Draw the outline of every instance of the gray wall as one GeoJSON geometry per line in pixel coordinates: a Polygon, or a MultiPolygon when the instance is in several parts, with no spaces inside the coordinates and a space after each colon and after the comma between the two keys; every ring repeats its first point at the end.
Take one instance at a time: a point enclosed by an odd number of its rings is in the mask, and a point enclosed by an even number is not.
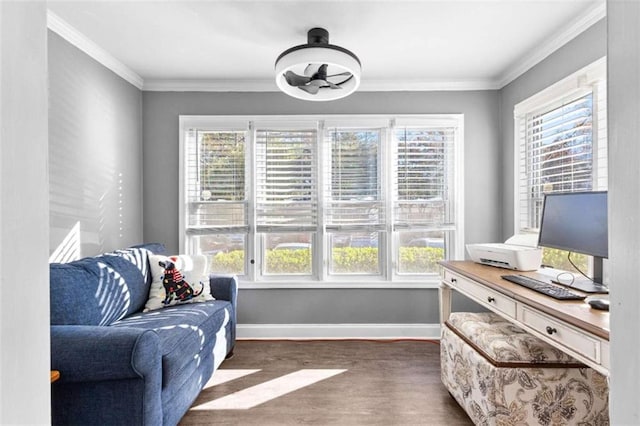
{"type": "Polygon", "coordinates": [[[502,236],[504,240],[514,234],[514,181],[513,177],[514,169],[514,118],[513,113],[515,105],[587,65],[606,55],[607,49],[607,32],[606,17],[592,26],[509,84],[500,90],[500,119],[502,150],[501,177],[504,211],[502,216],[503,220],[502,236]]]}
{"type": "MultiPolygon", "coordinates": [[[[501,159],[499,139],[498,95],[496,91],[462,91],[458,92],[361,92],[344,99],[327,103],[302,102],[280,93],[215,93],[143,92],[144,200],[144,237],[146,241],[163,242],[170,251],[178,251],[178,115],[275,115],[298,114],[395,114],[462,113],[465,117],[465,226],[467,242],[496,241],[501,239],[501,159]]],[[[438,323],[437,290],[368,289],[276,290],[255,290],[243,289],[240,296],[239,322],[256,324],[303,323],[438,323]]]]}
{"type": "Polygon", "coordinates": [[[50,225],[50,252],[54,251],[79,223],[79,233],[73,233],[72,246],[79,246],[82,257],[142,242],[142,92],[106,68],[53,32],[48,31],[50,101],[49,119],[50,225]]]}
{"type": "Polygon", "coordinates": [[[635,425],[640,424],[640,322],[640,286],[637,281],[640,273],[640,167],[640,59],[640,2],[609,0],[608,5],[608,85],[609,201],[609,247],[611,279],[611,385],[610,404],[612,425],[635,425]]]}
{"type": "Polygon", "coordinates": [[[48,258],[47,102],[46,2],[0,2],[0,238],[0,406],[0,425],[50,425],[50,391],[49,374],[50,364],[48,258]]]}

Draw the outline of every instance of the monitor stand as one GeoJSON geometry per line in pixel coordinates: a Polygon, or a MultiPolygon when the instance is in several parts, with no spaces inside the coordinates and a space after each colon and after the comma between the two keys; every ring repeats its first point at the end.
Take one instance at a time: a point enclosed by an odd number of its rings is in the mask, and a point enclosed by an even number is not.
{"type": "Polygon", "coordinates": [[[566,281],[562,280],[552,280],[552,282],[571,288],[577,289],[586,293],[605,294],[609,293],[608,287],[602,284],[603,280],[603,258],[598,256],[593,256],[593,281],[576,275],[573,282],[566,281]]]}
{"type": "Polygon", "coordinates": [[[572,288],[590,294],[609,294],[608,286],[601,284],[603,281],[603,258],[595,256],[593,258],[593,273],[594,277],[593,281],[582,276],[577,273],[562,271],[554,268],[544,267],[538,270],[536,275],[543,277],[555,284],[558,284],[568,288],[572,288]],[[566,279],[566,273],[574,277],[573,281],[570,279],[566,279]]]}
{"type": "Polygon", "coordinates": [[[552,279],[551,282],[570,288],[578,290],[586,293],[599,294],[608,294],[609,292],[608,287],[602,284],[586,279],[582,279],[576,277],[572,283],[568,281],[552,279]]]}

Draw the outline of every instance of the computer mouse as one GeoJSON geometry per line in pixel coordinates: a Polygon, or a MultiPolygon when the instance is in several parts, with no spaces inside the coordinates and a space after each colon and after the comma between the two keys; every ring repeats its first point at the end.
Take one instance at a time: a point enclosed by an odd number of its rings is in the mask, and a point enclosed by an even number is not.
{"type": "Polygon", "coordinates": [[[587,300],[589,301],[586,302],[594,309],[609,311],[609,309],[610,303],[608,299],[595,298],[587,300]]]}

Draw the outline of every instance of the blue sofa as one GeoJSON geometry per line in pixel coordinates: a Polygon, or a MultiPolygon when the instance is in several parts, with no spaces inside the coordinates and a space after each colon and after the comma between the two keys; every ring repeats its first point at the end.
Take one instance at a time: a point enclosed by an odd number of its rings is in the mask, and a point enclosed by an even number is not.
{"type": "Polygon", "coordinates": [[[148,296],[151,280],[148,256],[152,253],[164,255],[164,246],[157,244],[148,244],[63,264],[50,264],[51,336],[51,370],[60,370],[61,378],[52,385],[52,423],[63,425],[174,425],[178,423],[221,362],[231,354],[235,343],[237,283],[235,276],[209,276],[214,301],[184,304],[146,312],[142,311],[148,296]]]}

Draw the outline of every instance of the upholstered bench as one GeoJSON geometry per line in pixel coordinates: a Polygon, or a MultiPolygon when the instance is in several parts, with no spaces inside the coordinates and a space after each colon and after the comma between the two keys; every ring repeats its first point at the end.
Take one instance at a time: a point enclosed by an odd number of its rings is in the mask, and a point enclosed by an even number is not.
{"type": "Polygon", "coordinates": [[[443,327],[441,345],[441,379],[450,393],[464,409],[476,425],[575,425],[609,425],[607,378],[550,345],[493,313],[480,313],[452,313],[443,327]]]}

